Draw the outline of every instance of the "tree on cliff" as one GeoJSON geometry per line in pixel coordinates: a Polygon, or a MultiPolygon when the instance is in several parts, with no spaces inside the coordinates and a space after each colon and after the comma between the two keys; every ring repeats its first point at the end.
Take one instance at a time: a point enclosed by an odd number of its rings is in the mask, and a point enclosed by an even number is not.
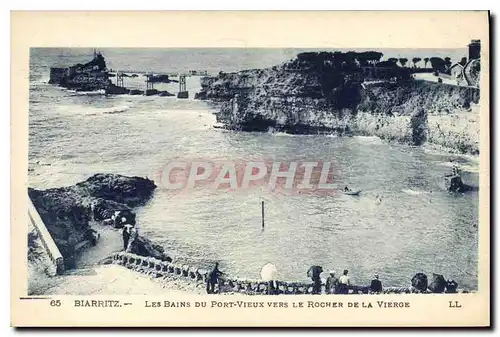
{"type": "Polygon", "coordinates": [[[427,111],[422,108],[418,108],[415,112],[411,117],[410,121],[411,139],[413,145],[418,146],[423,144],[427,140],[428,118],[427,111]]]}
{"type": "Polygon", "coordinates": [[[350,52],[345,53],[345,64],[343,67],[343,69],[353,69],[358,68],[356,62],[358,54],[359,53],[357,53],[353,51],[348,51],[350,52]]]}
{"type": "Polygon", "coordinates": [[[417,67],[417,63],[421,61],[421,58],[417,57],[415,57],[412,59],[413,65],[414,69],[415,68],[417,67]]]}
{"type": "Polygon", "coordinates": [[[405,66],[408,61],[408,59],[406,58],[399,58],[399,61],[402,67],[406,67],[405,66]]]}
{"type": "Polygon", "coordinates": [[[377,62],[376,67],[389,68],[399,68],[397,64],[397,63],[392,62],[388,61],[382,61],[378,63],[377,62]]]}
{"type": "Polygon", "coordinates": [[[369,52],[365,52],[357,53],[356,57],[358,61],[359,61],[361,66],[365,66],[369,64],[374,66],[379,62],[383,55],[383,54],[378,52],[372,51],[367,51],[369,52]]]}
{"type": "Polygon", "coordinates": [[[449,57],[445,57],[444,62],[445,60],[445,67],[447,71],[451,66],[452,65],[451,58],[449,57]]]}
{"type": "Polygon", "coordinates": [[[430,59],[427,57],[425,58],[424,59],[424,67],[426,68],[427,67],[427,63],[428,63],[430,59]]]}
{"type": "Polygon", "coordinates": [[[446,61],[441,58],[437,57],[431,57],[430,60],[432,69],[435,71],[440,72],[444,72],[446,68],[446,61]]]}
{"type": "Polygon", "coordinates": [[[398,59],[396,58],[390,58],[389,57],[388,62],[394,64],[392,65],[397,65],[398,59]]]}

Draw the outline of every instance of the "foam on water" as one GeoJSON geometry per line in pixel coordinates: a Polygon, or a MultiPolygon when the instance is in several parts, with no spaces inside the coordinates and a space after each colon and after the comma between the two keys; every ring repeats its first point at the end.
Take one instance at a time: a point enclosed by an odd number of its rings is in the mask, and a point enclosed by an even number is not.
{"type": "Polygon", "coordinates": [[[77,115],[83,115],[92,116],[106,114],[114,114],[127,112],[131,107],[128,105],[121,105],[101,108],[92,106],[82,106],[67,104],[69,105],[59,105],[54,108],[60,113],[72,116],[77,115]]]}
{"type": "Polygon", "coordinates": [[[431,192],[427,191],[418,190],[408,189],[402,189],[402,193],[403,192],[410,195],[417,195],[428,194],[431,192]]]}

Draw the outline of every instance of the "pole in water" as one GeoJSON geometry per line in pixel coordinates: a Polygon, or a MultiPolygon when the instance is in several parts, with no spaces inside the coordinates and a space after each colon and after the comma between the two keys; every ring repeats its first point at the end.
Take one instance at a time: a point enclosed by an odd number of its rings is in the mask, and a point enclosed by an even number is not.
{"type": "Polygon", "coordinates": [[[264,216],[264,202],[263,200],[261,204],[262,206],[262,228],[263,230],[265,225],[264,216]]]}

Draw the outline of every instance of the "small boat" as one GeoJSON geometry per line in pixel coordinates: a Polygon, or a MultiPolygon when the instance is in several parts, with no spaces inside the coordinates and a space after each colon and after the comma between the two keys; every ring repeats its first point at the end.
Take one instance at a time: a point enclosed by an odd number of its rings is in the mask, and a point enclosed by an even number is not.
{"type": "Polygon", "coordinates": [[[350,195],[355,196],[360,194],[361,190],[352,190],[344,191],[346,190],[341,190],[341,192],[347,195],[350,195]]]}

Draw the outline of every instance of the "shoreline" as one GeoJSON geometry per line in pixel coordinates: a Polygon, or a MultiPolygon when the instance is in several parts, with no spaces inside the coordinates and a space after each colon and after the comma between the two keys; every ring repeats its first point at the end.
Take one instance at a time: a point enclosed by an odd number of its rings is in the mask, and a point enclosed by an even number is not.
{"type": "MultiPolygon", "coordinates": [[[[73,286],[66,278],[70,276],[69,280],[80,281],[86,286],[80,291],[93,293],[103,291],[102,284],[116,281],[109,279],[104,268],[111,264],[117,264],[140,274],[145,274],[149,281],[159,283],[164,290],[171,291],[181,291],[191,293],[204,293],[206,279],[208,274],[207,270],[183,264],[182,260],[173,260],[165,254],[165,258],[159,259],[146,254],[138,255],[124,252],[120,229],[110,227],[101,221],[91,221],[89,225],[93,231],[97,231],[100,237],[98,242],[93,246],[86,248],[75,257],[75,265],[64,275],[45,279],[39,278],[42,287],[31,287],[30,294],[54,294],[58,292],[70,293],[73,286]],[[92,288],[91,280],[97,280],[96,289],[92,288]]],[[[261,280],[235,279],[229,276],[221,281],[221,292],[225,294],[239,293],[247,295],[264,294],[267,290],[267,282],[261,280]]],[[[278,288],[283,294],[306,294],[311,292],[312,284],[307,282],[287,281],[277,280],[278,288]]],[[[391,286],[385,287],[384,293],[427,293],[424,291],[417,291],[411,287],[404,287],[391,286]]],[[[367,286],[354,285],[352,289],[352,293],[367,293],[367,286]]],[[[139,281],[139,289],[148,281],[139,281]]],[[[150,242],[155,247],[155,243],[140,235],[142,239],[150,242]]],[[[459,292],[470,292],[460,288],[459,292]]],[[[123,273],[118,272],[117,278],[123,273]]],[[[37,273],[30,273],[31,277],[37,273]]],[[[431,276],[427,280],[431,283],[431,276]]],[[[440,274],[434,274],[434,278],[440,274]]]]}
{"type": "Polygon", "coordinates": [[[357,137],[376,138],[387,144],[396,144],[411,147],[420,148],[424,151],[441,155],[454,155],[467,158],[472,161],[478,160],[480,158],[480,154],[464,153],[457,150],[451,147],[447,147],[442,145],[427,142],[420,146],[416,146],[396,140],[385,139],[377,135],[373,134],[354,133],[352,134],[346,135],[341,132],[329,131],[314,133],[290,133],[285,130],[259,131],[250,131],[238,130],[225,125],[214,125],[213,129],[220,130],[237,132],[254,133],[252,132],[261,133],[281,134],[291,136],[322,136],[329,137],[348,138],[357,137]]]}

